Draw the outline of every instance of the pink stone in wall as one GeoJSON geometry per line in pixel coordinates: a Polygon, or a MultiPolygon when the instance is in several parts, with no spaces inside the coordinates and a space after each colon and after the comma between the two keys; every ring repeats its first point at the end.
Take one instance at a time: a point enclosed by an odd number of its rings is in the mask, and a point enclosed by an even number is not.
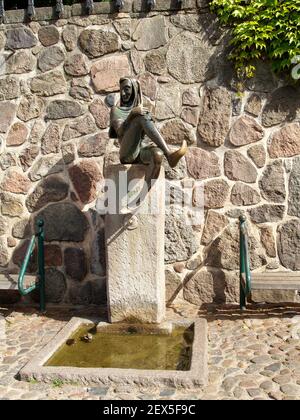
{"type": "Polygon", "coordinates": [[[217,213],[216,211],[210,210],[209,210],[207,214],[206,220],[201,239],[201,244],[206,245],[208,245],[211,241],[215,239],[215,238],[225,227],[228,223],[228,219],[225,215],[217,213]]]}
{"type": "Polygon", "coordinates": [[[268,151],[271,158],[284,157],[291,157],[300,154],[300,144],[299,140],[300,136],[300,127],[299,123],[293,123],[285,126],[275,133],[269,143],[268,151]]]}
{"type": "Polygon", "coordinates": [[[156,78],[148,72],[144,72],[139,78],[139,82],[140,81],[143,94],[145,95],[153,101],[156,99],[157,89],[157,85],[156,78]]]}
{"type": "Polygon", "coordinates": [[[11,247],[15,247],[17,244],[17,242],[15,238],[9,237],[7,239],[7,246],[13,248],[11,247]]]}
{"type": "Polygon", "coordinates": [[[24,175],[20,173],[15,170],[10,170],[5,176],[5,177],[1,185],[1,190],[18,194],[25,194],[29,191],[31,184],[30,180],[24,175]]]}
{"type": "Polygon", "coordinates": [[[256,142],[262,139],[264,135],[264,131],[260,125],[252,118],[248,116],[242,116],[236,120],[230,130],[229,139],[230,143],[236,146],[241,146],[252,143],[256,142]]]}
{"type": "Polygon", "coordinates": [[[53,267],[61,266],[62,264],[62,253],[60,247],[57,245],[48,244],[46,245],[45,246],[45,265],[48,266],[55,266],[53,267]]]}
{"type": "Polygon", "coordinates": [[[24,172],[31,167],[35,159],[38,155],[40,150],[39,146],[30,144],[31,145],[23,150],[22,151],[19,155],[19,159],[24,172]]]}
{"type": "Polygon", "coordinates": [[[268,226],[266,227],[262,227],[260,233],[261,242],[266,251],[267,255],[270,257],[276,257],[276,245],[273,233],[272,227],[268,226]]]}
{"type": "Polygon", "coordinates": [[[258,144],[249,148],[247,151],[248,156],[250,157],[257,167],[261,168],[265,165],[266,159],[266,152],[264,147],[262,144],[258,144]]]}
{"type": "Polygon", "coordinates": [[[45,26],[39,29],[38,35],[39,39],[42,44],[42,45],[47,47],[56,44],[59,40],[59,33],[57,29],[54,25],[50,25],[52,26],[45,26]]]}
{"type": "Polygon", "coordinates": [[[7,146],[18,146],[24,143],[28,135],[28,131],[27,126],[23,124],[18,122],[14,124],[13,124],[9,131],[6,143],[7,146]]]}
{"type": "Polygon", "coordinates": [[[69,169],[69,173],[71,180],[78,195],[82,203],[86,204],[91,202],[96,199],[97,189],[97,183],[103,178],[97,165],[94,161],[90,160],[91,161],[81,161],[79,164],[75,165],[69,169]]]}
{"type": "Polygon", "coordinates": [[[231,105],[231,95],[228,90],[222,87],[216,88],[206,88],[202,103],[202,107],[200,111],[200,117],[198,127],[198,132],[202,141],[213,147],[219,147],[224,143],[230,127],[231,105]]]}
{"type": "Polygon", "coordinates": [[[217,155],[213,152],[209,152],[197,147],[190,147],[186,155],[186,159],[188,171],[191,176],[196,179],[200,180],[210,178],[217,177],[221,175],[221,170],[219,164],[219,159],[217,155]]]}
{"type": "Polygon", "coordinates": [[[11,102],[1,102],[0,105],[0,132],[3,133],[7,132],[14,117],[16,110],[17,105],[11,102]]]}
{"type": "Polygon", "coordinates": [[[50,123],[50,124],[47,128],[41,141],[41,146],[42,154],[58,153],[60,145],[60,129],[58,125],[53,123],[50,123]]]}
{"type": "Polygon", "coordinates": [[[192,107],[184,107],[182,110],[181,117],[184,121],[192,125],[193,126],[197,126],[199,115],[199,113],[198,108],[192,107]]]}
{"type": "Polygon", "coordinates": [[[101,99],[96,99],[90,106],[90,111],[94,118],[96,123],[99,128],[104,129],[108,127],[109,123],[110,112],[108,107],[105,105],[101,99]]]}
{"type": "Polygon", "coordinates": [[[65,72],[70,75],[76,77],[85,75],[89,73],[89,64],[83,54],[74,54],[67,59],[64,65],[65,72]]]}
{"type": "Polygon", "coordinates": [[[255,183],[257,178],[257,170],[247,158],[239,152],[234,150],[226,150],[224,157],[224,172],[228,179],[233,180],[239,180],[248,183],[255,183]]]}
{"type": "Polygon", "coordinates": [[[195,139],[191,130],[179,119],[171,119],[166,122],[161,128],[161,133],[164,138],[168,144],[177,145],[181,145],[184,139],[188,145],[195,143],[195,139]]]}
{"type": "MultiPolygon", "coordinates": [[[[205,208],[220,208],[224,207],[228,198],[230,188],[226,181],[222,179],[214,179],[205,183],[204,190],[204,204],[205,208]]],[[[197,187],[194,192],[197,193],[197,187]]]]}
{"type": "Polygon", "coordinates": [[[114,92],[119,90],[119,79],[126,75],[130,75],[131,71],[127,57],[128,56],[122,55],[106,58],[102,59],[96,62],[91,68],[91,75],[92,81],[94,88],[97,93],[114,92]]]}

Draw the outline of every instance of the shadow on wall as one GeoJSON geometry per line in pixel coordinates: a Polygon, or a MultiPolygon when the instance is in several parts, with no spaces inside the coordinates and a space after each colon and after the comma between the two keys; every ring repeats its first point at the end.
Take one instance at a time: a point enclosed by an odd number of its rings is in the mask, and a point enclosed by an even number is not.
{"type": "Polygon", "coordinates": [[[237,270],[228,272],[224,272],[223,270],[208,265],[208,260],[206,259],[199,265],[197,269],[187,274],[184,278],[183,282],[179,284],[175,291],[173,291],[172,295],[169,295],[167,304],[170,308],[177,297],[182,290],[183,292],[184,299],[193,304],[198,306],[200,310],[210,304],[230,304],[237,303],[239,298],[239,273],[237,270]]]}
{"type": "MultiPolygon", "coordinates": [[[[12,243],[18,238],[21,242],[14,248],[11,259],[2,271],[6,271],[18,273],[23,261],[32,234],[37,231],[37,221],[42,218],[45,223],[45,255],[46,277],[46,302],[57,304],[64,303],[76,305],[99,304],[106,304],[104,224],[103,217],[93,209],[84,210],[84,206],[95,199],[97,192],[97,185],[101,184],[102,177],[100,169],[95,160],[85,160],[67,167],[63,159],[61,159],[43,175],[43,179],[35,185],[33,191],[29,190],[25,202],[31,217],[19,219],[13,226],[11,239],[12,243]]],[[[2,196],[2,204],[7,212],[22,212],[22,204],[19,199],[5,192],[2,196]]],[[[37,272],[37,254],[36,249],[26,272],[33,273],[37,272]]],[[[39,300],[38,293],[33,292],[29,296],[35,301],[39,300]]],[[[17,189],[18,178],[12,181],[17,189]]],[[[31,177],[35,175],[31,170],[31,177]]]]}
{"type": "Polygon", "coordinates": [[[205,73],[205,80],[208,81],[205,85],[215,87],[224,87],[232,89],[236,82],[234,75],[234,65],[228,60],[228,56],[232,50],[232,46],[230,44],[230,39],[229,30],[222,28],[216,15],[210,12],[205,13],[200,13],[197,18],[197,23],[199,27],[199,32],[201,32],[203,41],[207,43],[209,50],[208,60],[205,73]]]}
{"type": "MultiPolygon", "coordinates": [[[[182,282],[179,276],[169,268],[166,273],[167,285],[177,279],[179,280],[172,289],[169,285],[168,306],[171,306],[178,295],[182,292],[185,300],[197,306],[201,309],[210,304],[237,304],[239,301],[239,223],[234,216],[232,220],[227,219],[223,226],[216,230],[207,244],[205,231],[200,243],[204,245],[203,252],[203,259],[193,258],[187,263],[186,267],[190,271],[185,273],[182,282]]],[[[267,265],[267,261],[265,251],[260,244],[259,239],[259,228],[249,224],[248,232],[249,236],[250,270],[258,270],[267,265]]],[[[207,218],[216,213],[213,210],[212,213],[208,212],[207,218]]]]}
{"type": "Polygon", "coordinates": [[[208,62],[202,65],[206,65],[205,80],[207,81],[206,85],[214,87],[224,87],[240,94],[244,89],[266,93],[274,91],[278,85],[278,81],[271,69],[270,63],[259,61],[255,63],[256,67],[256,77],[242,81],[237,79],[233,63],[227,59],[233,47],[230,43],[231,38],[229,29],[221,25],[216,15],[207,9],[205,9],[197,15],[197,21],[193,24],[197,24],[199,28],[198,32],[202,35],[202,39],[209,47],[208,62]]]}

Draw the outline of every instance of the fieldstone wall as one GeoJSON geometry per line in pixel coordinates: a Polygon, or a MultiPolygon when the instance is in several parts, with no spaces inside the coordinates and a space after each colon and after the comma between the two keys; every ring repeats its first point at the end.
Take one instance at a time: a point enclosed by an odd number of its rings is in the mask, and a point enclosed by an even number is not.
{"type": "MultiPolygon", "coordinates": [[[[241,84],[234,79],[232,68],[226,59],[229,41],[227,32],[219,28],[215,18],[209,13],[206,0],[185,0],[180,11],[176,2],[161,0],[151,13],[146,13],[142,2],[138,0],[126,2],[123,13],[114,14],[109,3],[96,3],[95,15],[80,17],[81,5],[65,7],[65,16],[59,20],[52,20],[52,8],[37,9],[36,22],[24,22],[23,11],[7,12],[5,24],[0,27],[0,148],[0,266],[2,271],[18,271],[37,219],[44,217],[46,229],[47,300],[54,303],[97,304],[106,302],[105,279],[104,219],[95,211],[95,203],[103,181],[103,166],[116,160],[118,150],[115,142],[108,138],[109,109],[106,104],[113,100],[112,94],[117,91],[119,77],[127,74],[137,77],[142,85],[145,103],[151,110],[167,142],[175,146],[186,139],[190,147],[185,160],[174,170],[166,169],[167,180],[202,181],[204,185],[205,222],[198,226],[187,226],[175,202],[167,211],[165,252],[167,296],[169,302],[180,296],[197,305],[213,302],[238,302],[238,275],[239,251],[237,218],[243,212],[249,220],[250,249],[252,270],[299,270],[300,198],[300,93],[298,88],[289,86],[276,79],[265,64],[259,64],[256,78],[241,84]]],[[[37,268],[33,260],[30,270],[37,268]]]]}

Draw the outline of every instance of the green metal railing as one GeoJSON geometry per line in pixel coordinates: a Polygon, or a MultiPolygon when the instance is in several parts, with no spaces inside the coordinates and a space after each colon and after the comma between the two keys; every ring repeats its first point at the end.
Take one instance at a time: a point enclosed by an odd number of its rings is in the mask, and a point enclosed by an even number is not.
{"type": "Polygon", "coordinates": [[[38,232],[32,236],[31,240],[27,249],[18,279],[18,289],[21,295],[23,296],[27,295],[33,291],[38,288],[40,296],[40,311],[43,312],[45,311],[45,273],[44,250],[44,220],[39,220],[37,224],[38,226],[38,232]],[[28,287],[24,287],[24,279],[29,262],[32,255],[34,251],[36,244],[37,240],[38,258],[38,282],[28,287]]]}
{"type": "Polygon", "coordinates": [[[246,220],[245,216],[240,216],[239,218],[240,226],[239,224],[240,236],[240,309],[242,310],[246,309],[247,298],[251,292],[251,284],[250,263],[248,245],[248,237],[246,225],[246,220]]]}

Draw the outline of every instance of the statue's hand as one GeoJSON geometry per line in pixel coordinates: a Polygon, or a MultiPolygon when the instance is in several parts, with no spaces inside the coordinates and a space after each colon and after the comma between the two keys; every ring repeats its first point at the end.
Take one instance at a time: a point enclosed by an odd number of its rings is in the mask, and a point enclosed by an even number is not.
{"type": "Polygon", "coordinates": [[[143,107],[141,107],[141,111],[140,115],[145,115],[149,114],[149,110],[147,108],[143,107]]]}
{"type": "Polygon", "coordinates": [[[149,110],[147,108],[140,106],[138,106],[136,107],[131,110],[131,114],[132,116],[143,115],[149,114],[149,110]]]}

